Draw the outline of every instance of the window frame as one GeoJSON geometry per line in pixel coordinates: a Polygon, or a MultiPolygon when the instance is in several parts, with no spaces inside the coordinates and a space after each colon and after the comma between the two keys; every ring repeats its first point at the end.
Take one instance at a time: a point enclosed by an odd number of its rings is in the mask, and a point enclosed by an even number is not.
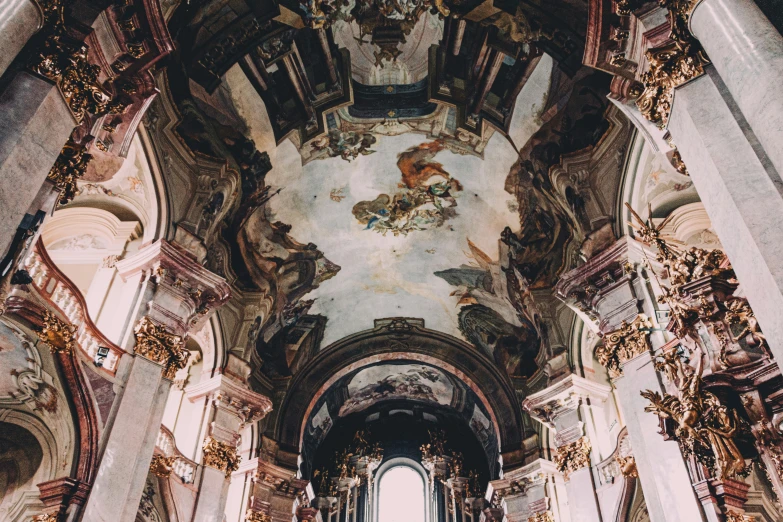
{"type": "Polygon", "coordinates": [[[372,522],[380,522],[380,487],[384,474],[390,470],[399,467],[406,467],[416,472],[422,479],[424,502],[424,522],[431,522],[432,501],[431,488],[428,471],[418,462],[410,457],[396,457],[383,462],[376,471],[373,483],[373,491],[372,522]]]}

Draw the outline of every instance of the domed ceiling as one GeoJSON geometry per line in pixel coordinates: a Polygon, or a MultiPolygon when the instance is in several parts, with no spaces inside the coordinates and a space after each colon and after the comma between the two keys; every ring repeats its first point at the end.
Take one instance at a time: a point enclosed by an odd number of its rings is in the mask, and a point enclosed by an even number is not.
{"type": "Polygon", "coordinates": [[[321,313],[328,317],[324,339],[325,345],[357,331],[371,327],[373,318],[411,315],[424,318],[428,327],[458,336],[457,311],[462,296],[452,284],[484,286],[475,273],[487,269],[488,259],[498,259],[500,233],[506,226],[517,227],[516,200],[504,188],[505,179],[517,156],[512,146],[503,136],[495,135],[484,152],[491,160],[453,152],[443,140],[429,140],[419,134],[409,134],[379,137],[369,153],[349,162],[338,157],[310,162],[303,167],[297,165],[298,155],[293,148],[284,157],[292,158],[289,164],[274,169],[266,179],[273,186],[286,187],[268,203],[273,218],[292,225],[292,233],[299,241],[315,243],[329,260],[341,267],[340,272],[309,295],[315,302],[309,313],[321,313]],[[457,277],[446,277],[445,272],[461,265],[472,265],[473,280],[464,282],[457,277]]]}
{"type": "Polygon", "coordinates": [[[553,355],[540,351],[550,341],[533,293],[552,287],[561,273],[576,263],[582,243],[590,237],[593,245],[612,238],[613,201],[625,134],[607,97],[609,82],[605,74],[580,67],[586,14],[583,3],[564,0],[545,6],[532,3],[426,0],[400,2],[321,0],[226,4],[223,0],[210,0],[176,13],[170,24],[177,29],[184,68],[166,72],[179,120],[173,125],[179,142],[193,151],[200,176],[204,158],[231,157],[227,167],[239,173],[236,184],[214,181],[198,208],[177,226],[205,239],[207,267],[225,276],[255,302],[244,333],[268,377],[293,375],[310,353],[372,326],[377,319],[399,317],[422,318],[428,328],[468,341],[514,378],[526,379],[537,373],[553,355]]]}

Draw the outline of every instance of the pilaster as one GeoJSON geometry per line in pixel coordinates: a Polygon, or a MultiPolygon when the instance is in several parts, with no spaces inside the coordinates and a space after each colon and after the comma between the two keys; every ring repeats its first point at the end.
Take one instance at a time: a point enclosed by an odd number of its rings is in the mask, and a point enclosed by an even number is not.
{"type": "MultiPolygon", "coordinates": [[[[135,518],[149,469],[173,375],[188,362],[188,354],[184,347],[185,337],[191,329],[199,328],[210,312],[228,300],[230,293],[227,283],[195,262],[180,248],[161,239],[116,265],[123,279],[139,280],[139,297],[132,313],[125,345],[136,354],[128,371],[117,412],[110,430],[93,489],[85,509],[84,522],[132,522],[135,518]]],[[[205,476],[217,475],[217,471],[211,468],[204,471],[205,476]]]]}
{"type": "Polygon", "coordinates": [[[600,461],[611,452],[609,432],[603,407],[611,391],[609,386],[593,382],[575,375],[570,375],[561,381],[527,398],[522,406],[534,418],[556,432],[554,462],[557,468],[564,476],[572,521],[600,521],[600,510],[595,492],[596,487],[594,482],[591,465],[600,461]]]}

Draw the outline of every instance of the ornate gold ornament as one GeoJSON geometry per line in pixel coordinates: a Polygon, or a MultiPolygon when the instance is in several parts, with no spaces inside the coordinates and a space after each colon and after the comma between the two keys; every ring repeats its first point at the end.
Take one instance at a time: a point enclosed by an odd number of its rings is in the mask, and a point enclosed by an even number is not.
{"type": "Polygon", "coordinates": [[[611,378],[619,377],[622,373],[620,365],[625,362],[652,349],[649,340],[649,334],[652,324],[645,315],[639,315],[630,323],[623,321],[619,329],[605,335],[603,345],[596,348],[595,353],[596,359],[609,371],[611,378]]]}
{"type": "Polygon", "coordinates": [[[725,514],[725,522],[755,522],[755,517],[741,513],[731,510],[727,510],[725,514]]]}
{"type": "Polygon", "coordinates": [[[648,50],[645,54],[651,67],[640,77],[645,89],[636,101],[637,106],[644,117],[662,129],[667,126],[671,110],[674,88],[704,73],[703,66],[708,62],[696,44],[685,46],[675,42],[665,46],[648,50]]]}
{"type": "Polygon", "coordinates": [[[173,471],[172,467],[175,459],[175,457],[168,457],[158,454],[154,454],[149,469],[152,474],[162,478],[168,478],[173,471]]]}
{"type": "Polygon", "coordinates": [[[101,85],[98,79],[100,72],[100,67],[89,62],[87,57],[88,47],[80,42],[73,42],[65,35],[56,33],[49,36],[31,64],[31,68],[39,74],[57,83],[68,105],[78,122],[82,122],[87,114],[102,115],[108,112],[119,113],[123,111],[125,107],[116,102],[112,102],[112,97],[101,85]]]}
{"type": "Polygon", "coordinates": [[[537,513],[532,516],[528,518],[528,522],[555,522],[553,514],[549,510],[544,512],[537,513]]]}
{"type": "Polygon", "coordinates": [[[726,320],[731,325],[739,325],[742,329],[734,338],[735,342],[743,338],[747,338],[748,344],[756,345],[762,349],[767,356],[772,357],[766,338],[762,333],[754,313],[746,299],[740,298],[734,298],[726,302],[726,320]]]}
{"type": "Polygon", "coordinates": [[[591,445],[587,437],[583,436],[573,442],[559,447],[553,457],[553,461],[559,471],[563,473],[566,480],[568,480],[570,474],[578,470],[590,466],[590,459],[591,445]]]}
{"type": "Polygon", "coordinates": [[[136,343],[135,352],[139,355],[158,363],[164,367],[164,377],[171,380],[179,369],[186,367],[189,356],[189,352],[184,347],[183,337],[168,333],[166,326],[156,324],[146,315],[138,323],[134,330],[136,343]]]}
{"type": "Polygon", "coordinates": [[[262,512],[253,510],[254,509],[250,509],[246,512],[245,519],[246,522],[271,522],[272,520],[271,516],[262,512]]]}
{"type": "Polygon", "coordinates": [[[696,369],[685,364],[676,353],[672,352],[656,365],[658,369],[665,365],[664,371],[677,387],[678,395],[662,394],[649,390],[641,392],[642,396],[651,402],[644,410],[653,413],[664,419],[672,419],[677,425],[674,433],[686,454],[692,454],[707,467],[713,470],[714,476],[720,480],[742,477],[748,474],[744,459],[734,440],[742,428],[739,417],[735,411],[723,405],[715,395],[702,389],[703,354],[698,352],[696,369]]]}
{"type": "Polygon", "coordinates": [[[693,8],[697,2],[693,0],[660,0],[660,5],[670,11],[671,37],[672,43],[656,48],[648,50],[646,54],[650,68],[640,77],[645,89],[635,103],[644,117],[662,129],[666,127],[670,114],[674,88],[704,73],[703,66],[710,62],[700,45],[688,29],[688,19],[693,8]]]}
{"type": "Polygon", "coordinates": [[[60,191],[58,202],[61,206],[71,202],[77,193],[77,180],[81,178],[85,173],[89,164],[92,159],[92,155],[88,154],[85,146],[77,144],[71,135],[66,143],[50,171],[47,177],[60,191]]]}
{"type": "Polygon", "coordinates": [[[236,447],[230,445],[219,441],[210,436],[204,441],[203,448],[203,465],[225,472],[226,477],[229,477],[232,473],[238,469],[241,458],[237,453],[236,447]]]}
{"type": "Polygon", "coordinates": [[[633,455],[622,456],[618,455],[615,459],[619,466],[621,474],[625,477],[630,478],[638,478],[638,470],[636,465],[635,458],[633,455]]]}
{"type": "Polygon", "coordinates": [[[58,522],[59,518],[57,514],[49,513],[44,514],[36,515],[32,517],[32,522],[58,522]]]}
{"type": "Polygon", "coordinates": [[[43,316],[44,322],[41,330],[36,332],[38,337],[50,350],[53,354],[60,353],[72,353],[75,344],[77,327],[61,320],[54,314],[47,310],[43,316]]]}

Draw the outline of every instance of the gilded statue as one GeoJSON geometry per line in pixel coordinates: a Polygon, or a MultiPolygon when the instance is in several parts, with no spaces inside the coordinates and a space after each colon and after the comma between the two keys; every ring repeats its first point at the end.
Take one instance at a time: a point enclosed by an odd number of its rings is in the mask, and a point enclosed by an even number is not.
{"type": "Polygon", "coordinates": [[[744,459],[735,441],[741,428],[740,419],[735,411],[727,407],[713,394],[703,389],[702,377],[704,361],[704,355],[698,347],[695,368],[683,362],[682,358],[675,354],[669,354],[662,364],[668,366],[667,375],[671,376],[677,387],[677,395],[663,394],[649,390],[640,393],[652,403],[644,409],[665,419],[672,419],[677,425],[674,433],[687,453],[694,454],[703,463],[712,469],[716,477],[721,480],[744,476],[747,472],[744,459]]]}

